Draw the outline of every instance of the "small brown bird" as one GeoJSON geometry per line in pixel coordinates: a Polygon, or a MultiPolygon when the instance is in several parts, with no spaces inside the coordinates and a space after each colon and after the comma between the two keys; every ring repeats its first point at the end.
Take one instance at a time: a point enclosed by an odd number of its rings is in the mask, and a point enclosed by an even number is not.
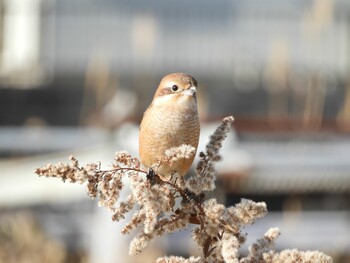
{"type": "MultiPolygon", "coordinates": [[[[183,73],[174,73],[164,77],[161,81],[155,94],[152,103],[145,112],[140,126],[139,139],[139,152],[142,165],[148,169],[152,167],[163,157],[166,150],[186,144],[191,146],[197,149],[199,140],[200,127],[197,108],[196,93],[197,82],[193,77],[183,73]]],[[[161,164],[154,172],[166,177],[173,174],[177,174],[183,176],[187,173],[193,161],[195,153],[190,159],[181,159],[171,164],[161,164]]]]}

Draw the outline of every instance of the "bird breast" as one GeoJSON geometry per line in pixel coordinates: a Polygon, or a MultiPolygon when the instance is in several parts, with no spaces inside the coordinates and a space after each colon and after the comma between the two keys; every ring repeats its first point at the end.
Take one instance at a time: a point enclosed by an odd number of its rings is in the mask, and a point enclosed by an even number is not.
{"type": "MultiPolygon", "coordinates": [[[[183,96],[174,100],[169,96],[165,96],[162,98],[155,98],[151,105],[145,113],[140,128],[140,156],[142,164],[148,167],[150,167],[158,161],[164,154],[166,150],[173,147],[177,147],[183,144],[187,144],[197,148],[198,144],[200,127],[198,117],[196,102],[194,98],[195,97],[183,96]]],[[[171,167],[173,169],[182,171],[175,171],[181,173],[186,173],[192,163],[193,159],[192,157],[189,163],[182,163],[180,167],[171,167]]]]}

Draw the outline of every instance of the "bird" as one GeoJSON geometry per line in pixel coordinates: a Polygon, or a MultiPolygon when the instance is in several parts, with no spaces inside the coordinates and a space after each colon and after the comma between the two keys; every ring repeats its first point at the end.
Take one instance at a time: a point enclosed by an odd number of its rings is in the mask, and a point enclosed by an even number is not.
{"type": "Polygon", "coordinates": [[[183,73],[172,73],[162,78],[151,103],[144,113],[140,126],[139,133],[139,153],[142,166],[147,169],[152,169],[164,155],[166,150],[174,147],[178,147],[185,144],[195,148],[194,154],[187,159],[179,159],[175,162],[158,164],[155,173],[165,178],[175,175],[184,176],[188,171],[192,165],[199,142],[200,130],[196,95],[197,91],[197,81],[190,75],[183,73]]]}

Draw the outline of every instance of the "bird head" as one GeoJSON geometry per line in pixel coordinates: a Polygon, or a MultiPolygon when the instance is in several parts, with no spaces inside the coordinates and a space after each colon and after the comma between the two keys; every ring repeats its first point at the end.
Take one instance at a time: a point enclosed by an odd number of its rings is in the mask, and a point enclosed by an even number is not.
{"type": "Polygon", "coordinates": [[[173,73],[166,76],[162,79],[154,96],[153,101],[157,103],[157,102],[162,103],[167,103],[179,101],[183,102],[184,101],[188,101],[196,103],[197,81],[191,76],[184,73],[173,73]]]}

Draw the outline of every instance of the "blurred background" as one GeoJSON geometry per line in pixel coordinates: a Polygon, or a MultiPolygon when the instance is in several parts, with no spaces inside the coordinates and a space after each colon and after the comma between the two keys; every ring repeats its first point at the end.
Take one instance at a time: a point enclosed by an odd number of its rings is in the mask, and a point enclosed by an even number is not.
{"type": "Polygon", "coordinates": [[[210,0],[145,1],[135,0],[0,0],[0,262],[82,262],[101,263],[124,262],[154,262],[159,255],[174,254],[186,256],[200,253],[185,231],[154,242],[140,257],[127,257],[129,237],[120,235],[121,224],[111,222],[110,215],[87,197],[84,186],[65,184],[55,179],[38,178],[34,173],[35,168],[62,161],[66,162],[72,153],[83,163],[101,161],[106,168],[112,162],[115,151],[126,150],[137,156],[139,122],[162,76],[169,73],[182,71],[194,76],[199,82],[198,97],[202,128],[200,149],[223,116],[235,115],[234,129],[223,148],[224,161],[217,167],[220,175],[215,196],[226,205],[235,205],[242,197],[267,202],[269,215],[243,230],[248,233],[247,245],[261,237],[268,228],[278,226],[282,232],[275,249],[296,248],[304,250],[321,250],[333,256],[335,262],[350,262],[350,2],[346,0],[283,1],[277,0],[214,1],[210,0]]]}

